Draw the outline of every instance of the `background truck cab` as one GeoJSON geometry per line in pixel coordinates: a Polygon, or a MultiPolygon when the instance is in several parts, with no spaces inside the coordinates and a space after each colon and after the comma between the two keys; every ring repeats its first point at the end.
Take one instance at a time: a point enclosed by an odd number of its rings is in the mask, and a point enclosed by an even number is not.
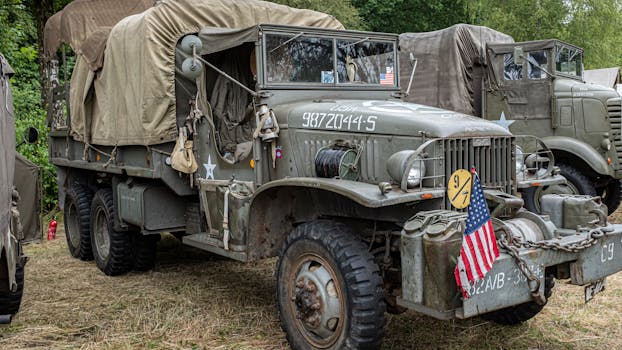
{"type": "MultiPolygon", "coordinates": [[[[534,187],[523,195],[528,208],[540,212],[540,197],[547,193],[567,193],[601,195],[611,214],[620,204],[620,189],[622,145],[621,133],[621,98],[613,89],[585,83],[583,79],[583,49],[557,40],[544,40],[515,43],[511,37],[488,28],[461,24],[442,30],[426,33],[406,33],[401,35],[401,63],[410,65],[408,56],[412,51],[418,63],[414,86],[405,100],[413,102],[424,103],[475,115],[493,121],[520,135],[532,135],[540,137],[553,152],[562,175],[568,180],[566,185],[534,187]]],[[[402,83],[410,78],[402,71],[402,83]]]]}

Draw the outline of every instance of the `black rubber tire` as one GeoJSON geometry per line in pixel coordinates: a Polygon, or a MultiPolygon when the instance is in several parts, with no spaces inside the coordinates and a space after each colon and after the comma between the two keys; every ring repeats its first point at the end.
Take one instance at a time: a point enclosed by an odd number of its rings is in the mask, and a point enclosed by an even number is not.
{"type": "Polygon", "coordinates": [[[15,280],[16,278],[17,288],[15,292],[8,291],[4,291],[0,292],[0,315],[5,315],[9,314],[14,315],[19,311],[22,299],[24,287],[24,279],[25,269],[22,263],[18,262],[16,265],[15,280]]]}
{"type": "Polygon", "coordinates": [[[562,163],[558,165],[561,171],[560,174],[564,176],[567,180],[569,182],[578,190],[579,194],[586,195],[596,196],[597,192],[593,181],[572,166],[570,165],[562,163]]]}
{"type": "Polygon", "coordinates": [[[622,197],[622,187],[621,180],[612,179],[609,183],[605,188],[601,194],[604,204],[607,205],[608,211],[608,215],[612,214],[617,210],[620,205],[622,197]]]}
{"type": "MultiPolygon", "coordinates": [[[[379,349],[384,335],[385,312],[384,291],[378,265],[374,262],[374,258],[367,248],[352,232],[347,226],[335,222],[322,220],[299,225],[288,236],[281,250],[276,273],[277,301],[282,328],[292,349],[337,349],[379,349]],[[316,271],[323,267],[330,277],[327,287],[331,282],[336,294],[342,297],[337,299],[341,303],[339,316],[333,326],[325,344],[317,345],[320,340],[313,344],[318,337],[313,336],[305,327],[302,319],[297,318],[296,304],[299,300],[301,288],[296,286],[302,279],[298,279],[306,257],[323,262],[313,271],[310,267],[307,272],[316,271]],[[309,341],[309,337],[316,338],[309,341]]],[[[322,300],[318,305],[324,305],[329,303],[322,300]]],[[[317,292],[313,295],[322,295],[317,292]]]]}
{"type": "Polygon", "coordinates": [[[133,270],[138,271],[147,271],[153,269],[155,265],[156,259],[157,244],[160,239],[160,234],[143,235],[137,232],[134,236],[134,255],[133,270]]]}
{"type": "Polygon", "coordinates": [[[503,325],[515,325],[526,321],[537,315],[545,306],[552,294],[552,290],[555,284],[553,275],[547,275],[545,279],[544,293],[547,301],[544,305],[540,305],[534,301],[528,302],[514,306],[494,311],[481,315],[483,319],[503,325]]]}
{"type": "MultiPolygon", "coordinates": [[[[559,193],[569,193],[596,196],[598,193],[593,181],[572,166],[561,163],[558,165],[561,171],[560,174],[564,176],[570,185],[570,188],[566,187],[568,191],[559,193]]],[[[542,187],[532,187],[522,190],[522,198],[524,202],[524,208],[534,213],[540,214],[541,211],[539,202],[541,194],[541,191],[546,191],[549,193],[555,193],[550,187],[546,186],[542,187]]]]}
{"type": "Polygon", "coordinates": [[[130,233],[126,232],[118,232],[114,230],[114,220],[115,210],[113,200],[112,190],[108,188],[101,189],[94,195],[91,207],[91,239],[93,256],[97,266],[105,274],[111,276],[121,275],[131,270],[134,258],[132,254],[133,252],[132,237],[130,233]],[[109,241],[109,246],[107,251],[107,255],[103,256],[97,247],[98,241],[95,236],[99,234],[100,229],[102,237],[107,236],[109,241]],[[98,224],[98,220],[102,220],[100,227],[98,224]],[[98,217],[101,213],[102,217],[98,217]]]}
{"type": "Polygon", "coordinates": [[[65,233],[68,249],[72,256],[86,261],[93,260],[93,256],[91,247],[90,224],[91,204],[93,195],[88,187],[74,183],[68,190],[65,197],[64,210],[64,221],[65,233]],[[72,241],[72,236],[80,237],[77,242],[72,241]],[[74,234],[73,230],[79,231],[74,234]]]}

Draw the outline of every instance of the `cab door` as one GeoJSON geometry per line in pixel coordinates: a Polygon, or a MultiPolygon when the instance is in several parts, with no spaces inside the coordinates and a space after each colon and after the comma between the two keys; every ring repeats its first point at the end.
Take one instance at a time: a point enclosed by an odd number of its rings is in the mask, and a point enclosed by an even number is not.
{"type": "Polygon", "coordinates": [[[523,52],[525,59],[523,64],[515,64],[514,52],[496,54],[494,63],[497,74],[497,82],[498,90],[488,97],[486,103],[486,118],[508,128],[514,133],[541,136],[548,134],[551,127],[552,97],[552,77],[545,72],[551,72],[551,50],[546,49],[523,52]]]}

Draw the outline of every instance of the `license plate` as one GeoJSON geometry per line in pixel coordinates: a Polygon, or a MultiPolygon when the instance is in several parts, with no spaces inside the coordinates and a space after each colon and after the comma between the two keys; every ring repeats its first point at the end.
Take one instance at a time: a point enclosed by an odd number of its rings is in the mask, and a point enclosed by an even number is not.
{"type": "Polygon", "coordinates": [[[586,303],[593,299],[595,295],[601,292],[605,289],[606,283],[606,281],[603,277],[603,279],[596,281],[589,285],[585,287],[585,303],[586,303]]]}

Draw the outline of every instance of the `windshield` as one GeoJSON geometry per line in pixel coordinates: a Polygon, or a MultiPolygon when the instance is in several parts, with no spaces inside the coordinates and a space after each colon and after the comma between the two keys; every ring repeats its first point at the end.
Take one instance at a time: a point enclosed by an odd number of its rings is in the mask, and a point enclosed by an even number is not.
{"type": "Polygon", "coordinates": [[[297,34],[266,34],[265,39],[266,65],[266,84],[319,84],[328,86],[341,85],[364,85],[397,87],[396,56],[395,42],[373,40],[369,38],[353,39],[345,39],[315,36],[299,33],[297,34]]]}
{"type": "Polygon", "coordinates": [[[578,77],[582,77],[582,51],[578,49],[565,46],[557,44],[555,48],[555,68],[557,72],[567,75],[578,77]]]}

